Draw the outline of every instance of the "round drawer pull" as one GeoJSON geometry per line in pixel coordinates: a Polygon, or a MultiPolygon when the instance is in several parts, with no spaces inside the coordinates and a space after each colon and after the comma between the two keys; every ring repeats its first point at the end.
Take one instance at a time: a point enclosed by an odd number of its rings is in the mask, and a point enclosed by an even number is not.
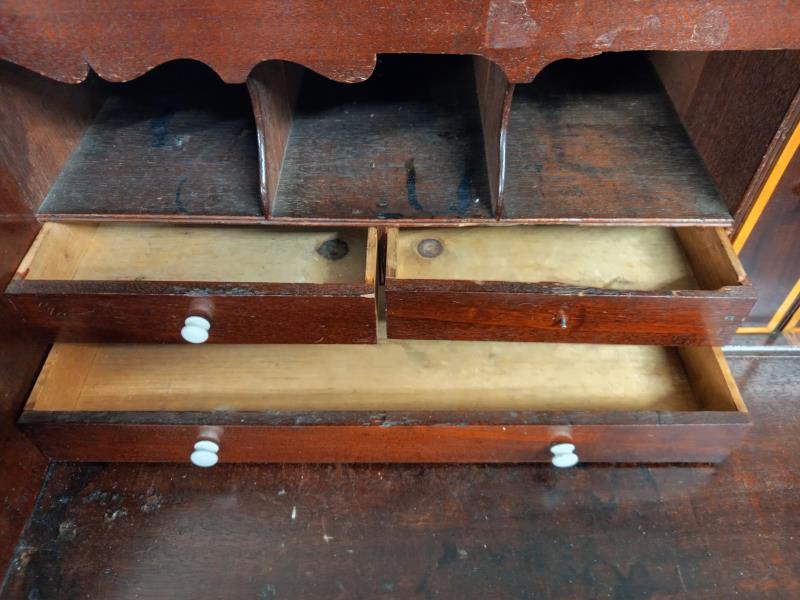
{"type": "Polygon", "coordinates": [[[181,337],[187,342],[194,344],[200,344],[208,341],[211,324],[209,320],[203,317],[197,316],[191,316],[185,319],[184,326],[181,330],[181,337]]]}
{"type": "Polygon", "coordinates": [[[560,468],[568,468],[576,465],[580,461],[576,453],[575,455],[575,445],[571,443],[558,443],[551,446],[550,450],[552,455],[551,461],[554,466],[560,468]]]}
{"type": "Polygon", "coordinates": [[[201,440],[195,443],[193,451],[190,456],[190,461],[196,466],[206,468],[216,465],[219,459],[218,455],[219,449],[219,444],[209,440],[201,440]]]}

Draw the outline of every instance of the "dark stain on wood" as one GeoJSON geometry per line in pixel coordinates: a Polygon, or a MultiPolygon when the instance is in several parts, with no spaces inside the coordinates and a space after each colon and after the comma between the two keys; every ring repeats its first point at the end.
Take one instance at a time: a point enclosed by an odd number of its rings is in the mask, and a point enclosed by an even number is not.
{"type": "Polygon", "coordinates": [[[408,203],[411,208],[418,211],[423,211],[424,209],[417,199],[416,184],[416,171],[414,165],[414,159],[412,158],[406,161],[406,186],[408,203]]]}

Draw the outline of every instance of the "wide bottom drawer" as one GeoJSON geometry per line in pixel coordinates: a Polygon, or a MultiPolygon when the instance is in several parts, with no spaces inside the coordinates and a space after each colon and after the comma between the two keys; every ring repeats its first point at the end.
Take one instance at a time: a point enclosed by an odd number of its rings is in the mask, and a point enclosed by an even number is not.
{"type": "Polygon", "coordinates": [[[208,346],[56,344],[51,351],[19,421],[47,456],[57,460],[187,462],[198,440],[211,440],[212,462],[538,462],[553,461],[552,445],[570,442],[580,462],[715,462],[723,459],[745,434],[750,419],[719,348],[396,340],[382,338],[377,345],[228,345],[208,346]]]}

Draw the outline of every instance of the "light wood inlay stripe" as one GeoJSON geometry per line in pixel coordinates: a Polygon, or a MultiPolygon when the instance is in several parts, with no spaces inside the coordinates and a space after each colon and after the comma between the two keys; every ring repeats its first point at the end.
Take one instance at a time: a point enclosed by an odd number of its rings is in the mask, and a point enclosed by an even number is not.
{"type": "Polygon", "coordinates": [[[800,145],[800,121],[795,127],[792,134],[785,145],[758,196],[753,206],[736,236],[733,243],[734,248],[738,255],[743,248],[766,207],[786,169],[789,163],[800,145]]]}

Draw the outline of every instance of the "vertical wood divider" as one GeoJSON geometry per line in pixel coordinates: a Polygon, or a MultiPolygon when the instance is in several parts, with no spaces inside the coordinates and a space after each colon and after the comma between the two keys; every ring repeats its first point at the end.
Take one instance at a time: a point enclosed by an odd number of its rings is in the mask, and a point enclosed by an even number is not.
{"type": "Polygon", "coordinates": [[[473,59],[475,82],[481,116],[486,159],[495,218],[499,221],[503,214],[503,205],[505,169],[506,136],[514,86],[509,82],[501,68],[489,60],[476,55],[473,59]]]}
{"type": "Polygon", "coordinates": [[[253,108],[257,132],[259,156],[259,171],[260,191],[265,218],[269,219],[276,196],[284,157],[290,134],[295,105],[303,71],[300,65],[278,61],[267,61],[260,64],[254,68],[247,80],[247,85],[253,108]]]}

